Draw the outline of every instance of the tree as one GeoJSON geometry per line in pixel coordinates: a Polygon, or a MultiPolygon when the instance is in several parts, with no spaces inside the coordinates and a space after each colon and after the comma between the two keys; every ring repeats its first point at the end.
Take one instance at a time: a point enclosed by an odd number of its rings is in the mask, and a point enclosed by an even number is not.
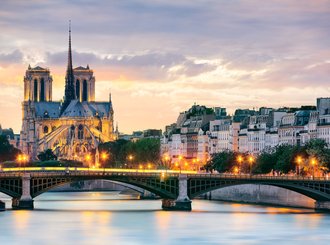
{"type": "Polygon", "coordinates": [[[17,155],[21,153],[21,151],[10,144],[6,135],[0,135],[0,160],[1,162],[6,161],[13,161],[16,159],[17,155]]]}
{"type": "Polygon", "coordinates": [[[56,160],[57,160],[57,156],[55,155],[51,149],[48,149],[38,154],[38,156],[37,156],[39,160],[43,161],[56,160]]]}
{"type": "Polygon", "coordinates": [[[208,161],[204,167],[207,171],[213,170],[217,170],[219,173],[226,172],[227,172],[233,169],[235,165],[236,161],[237,153],[230,151],[222,151],[224,152],[217,153],[212,155],[211,159],[208,161]]]}
{"type": "Polygon", "coordinates": [[[120,139],[115,141],[111,142],[104,143],[99,145],[99,151],[101,154],[106,152],[109,156],[105,163],[106,166],[116,167],[123,166],[123,164],[129,164],[125,167],[137,167],[141,163],[148,163],[148,162],[156,164],[160,161],[160,140],[158,139],[147,138],[143,138],[135,142],[120,139]],[[130,160],[129,156],[132,156],[132,159],[130,160]]]}

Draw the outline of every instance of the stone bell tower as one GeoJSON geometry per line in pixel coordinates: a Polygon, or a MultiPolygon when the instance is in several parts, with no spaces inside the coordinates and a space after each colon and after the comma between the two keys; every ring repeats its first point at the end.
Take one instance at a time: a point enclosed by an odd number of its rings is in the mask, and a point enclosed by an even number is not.
{"type": "Polygon", "coordinates": [[[24,101],[36,101],[34,102],[52,101],[52,82],[53,80],[48,69],[38,66],[32,69],[30,65],[29,65],[28,69],[24,78],[24,101]]]}

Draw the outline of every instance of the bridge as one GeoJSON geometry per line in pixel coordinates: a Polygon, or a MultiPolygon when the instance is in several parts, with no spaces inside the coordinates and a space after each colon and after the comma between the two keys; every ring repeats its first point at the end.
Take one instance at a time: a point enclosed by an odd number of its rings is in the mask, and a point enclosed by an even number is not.
{"type": "Polygon", "coordinates": [[[127,184],[141,188],[151,192],[162,198],[162,208],[165,210],[191,210],[191,200],[210,191],[229,186],[247,184],[256,184],[276,186],[298,192],[315,200],[315,209],[330,211],[330,181],[327,177],[321,178],[311,178],[296,176],[281,176],[251,175],[207,174],[199,174],[193,171],[155,170],[113,169],[106,168],[102,169],[77,168],[71,167],[67,168],[63,167],[28,167],[26,168],[6,168],[0,169],[0,191],[12,197],[12,205],[13,209],[33,209],[33,199],[45,192],[61,185],[79,181],[100,179],[118,182],[127,184]]]}

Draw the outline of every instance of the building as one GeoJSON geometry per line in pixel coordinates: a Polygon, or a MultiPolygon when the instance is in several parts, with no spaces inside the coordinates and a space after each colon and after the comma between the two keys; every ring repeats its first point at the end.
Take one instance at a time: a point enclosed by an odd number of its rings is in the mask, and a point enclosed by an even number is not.
{"type": "Polygon", "coordinates": [[[199,160],[199,156],[202,154],[204,160],[206,152],[208,156],[208,150],[204,147],[208,147],[208,141],[206,146],[205,136],[209,129],[209,122],[215,119],[215,114],[213,108],[208,108],[204,106],[194,105],[188,111],[182,112],[179,115],[176,123],[168,126],[165,129],[165,131],[161,140],[161,153],[167,155],[171,158],[172,162],[180,162],[182,158],[187,162],[191,163],[195,161],[199,160]]]}
{"type": "Polygon", "coordinates": [[[99,143],[111,141],[116,138],[113,126],[113,121],[114,113],[110,93],[108,101],[99,102],[95,100],[95,78],[93,72],[88,65],[85,67],[79,66],[73,70],[73,64],[71,48],[71,29],[69,29],[69,39],[68,58],[65,82],[65,93],[63,101],[52,101],[52,77],[49,69],[38,66],[33,68],[29,65],[24,78],[24,99],[22,103],[22,128],[20,134],[20,149],[25,153],[29,155],[32,159],[36,159],[39,153],[47,149],[52,149],[55,154],[60,158],[69,159],[83,160],[85,156],[98,147],[99,143]]]}

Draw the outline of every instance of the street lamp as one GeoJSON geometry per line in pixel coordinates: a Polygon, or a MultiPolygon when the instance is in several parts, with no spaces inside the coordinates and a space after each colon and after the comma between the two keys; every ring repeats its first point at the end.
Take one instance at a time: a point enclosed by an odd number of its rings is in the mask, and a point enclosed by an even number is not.
{"type": "Polygon", "coordinates": [[[106,152],[102,152],[101,155],[101,159],[104,165],[103,167],[105,167],[105,163],[108,158],[108,154],[106,152]]]}
{"type": "Polygon", "coordinates": [[[134,160],[134,156],[130,154],[128,157],[128,159],[130,163],[131,166],[132,163],[133,158],[134,160]]]}
{"type": "Polygon", "coordinates": [[[303,160],[301,156],[297,156],[296,160],[297,164],[297,170],[299,171],[295,171],[298,173],[298,177],[300,174],[300,167],[303,160]]]}
{"type": "Polygon", "coordinates": [[[90,167],[91,155],[88,153],[89,154],[85,155],[85,159],[87,162],[89,167],[90,167]]]}
{"type": "Polygon", "coordinates": [[[238,169],[238,173],[240,173],[241,165],[243,161],[243,158],[240,154],[237,158],[238,165],[239,165],[238,169]]]}
{"type": "Polygon", "coordinates": [[[313,178],[314,180],[315,174],[315,165],[317,164],[317,160],[314,158],[311,159],[311,164],[313,168],[313,176],[312,174],[313,178]]]}
{"type": "Polygon", "coordinates": [[[250,175],[252,175],[252,165],[254,161],[254,160],[253,156],[249,156],[248,160],[250,165],[250,175]]]}

